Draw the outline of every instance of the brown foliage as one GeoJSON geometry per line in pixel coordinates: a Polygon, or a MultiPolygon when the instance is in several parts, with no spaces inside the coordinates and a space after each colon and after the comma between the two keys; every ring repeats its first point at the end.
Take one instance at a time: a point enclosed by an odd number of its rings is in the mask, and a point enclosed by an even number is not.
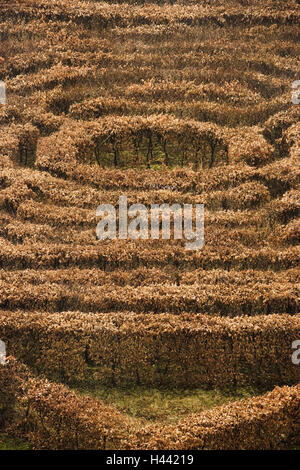
{"type": "Polygon", "coordinates": [[[32,367],[38,373],[45,373],[57,380],[71,382],[92,380],[103,384],[190,387],[220,387],[250,384],[268,385],[289,383],[293,384],[299,382],[299,367],[291,362],[291,344],[300,334],[299,316],[280,315],[228,318],[214,317],[184,313],[180,315],[150,313],[137,315],[132,312],[101,314],[86,314],[78,312],[46,313],[38,312],[28,313],[3,311],[0,322],[1,337],[7,341],[9,352],[32,367]]]}

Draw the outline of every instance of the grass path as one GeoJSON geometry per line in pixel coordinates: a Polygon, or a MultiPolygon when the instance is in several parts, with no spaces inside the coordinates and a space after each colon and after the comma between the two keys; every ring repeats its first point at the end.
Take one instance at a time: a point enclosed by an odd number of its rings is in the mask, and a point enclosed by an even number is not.
{"type": "Polygon", "coordinates": [[[179,389],[160,389],[137,386],[131,388],[111,387],[94,386],[76,389],[81,394],[87,394],[115,407],[120,411],[135,419],[145,422],[162,422],[175,423],[181,418],[191,413],[198,413],[205,410],[237,400],[250,397],[264,393],[267,390],[258,390],[250,387],[234,390],[222,390],[216,389],[210,390],[206,390],[202,388],[181,390],[179,389]]]}
{"type": "Polygon", "coordinates": [[[13,438],[6,435],[4,435],[0,434],[0,451],[5,450],[29,450],[31,449],[30,444],[17,438],[13,438]]]}

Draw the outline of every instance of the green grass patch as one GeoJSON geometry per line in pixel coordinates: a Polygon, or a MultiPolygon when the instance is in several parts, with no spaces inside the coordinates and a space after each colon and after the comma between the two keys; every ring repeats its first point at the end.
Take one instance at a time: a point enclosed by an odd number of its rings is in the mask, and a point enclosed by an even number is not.
{"type": "Polygon", "coordinates": [[[10,437],[5,435],[0,435],[0,450],[29,450],[31,449],[30,444],[17,438],[10,437]]]}
{"type": "Polygon", "coordinates": [[[108,387],[93,385],[94,386],[77,387],[76,390],[82,395],[86,394],[91,396],[117,408],[117,409],[133,418],[147,422],[162,422],[175,423],[181,418],[191,413],[198,413],[205,410],[234,401],[265,393],[266,390],[259,390],[252,388],[241,388],[233,391],[229,389],[225,390],[214,389],[212,390],[206,390],[202,388],[180,390],[182,389],[161,389],[137,386],[132,388],[108,387]]]}

